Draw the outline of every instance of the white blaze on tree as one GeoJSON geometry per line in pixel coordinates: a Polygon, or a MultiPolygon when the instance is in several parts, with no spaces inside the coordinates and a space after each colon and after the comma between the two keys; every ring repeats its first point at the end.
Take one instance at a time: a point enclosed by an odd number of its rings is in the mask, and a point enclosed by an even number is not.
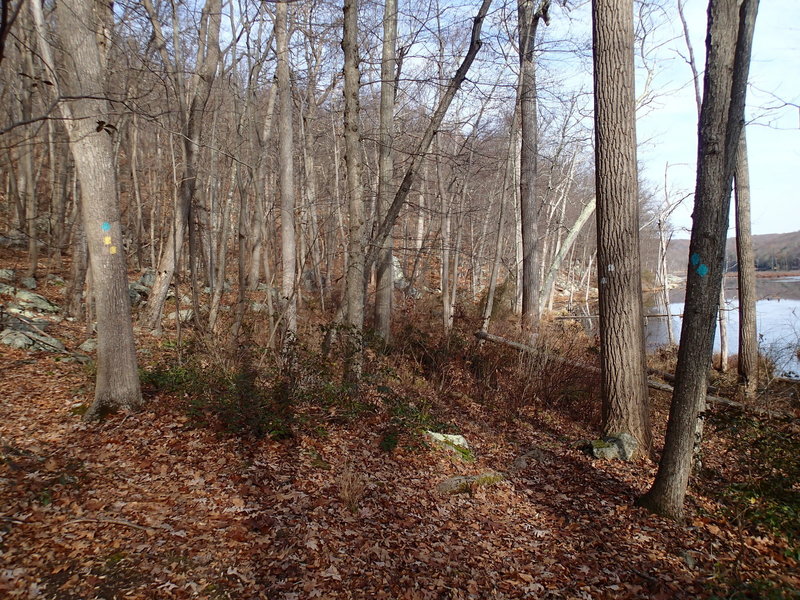
{"type": "Polygon", "coordinates": [[[610,435],[628,433],[636,438],[645,454],[650,453],[651,439],[646,373],[639,242],[639,220],[635,114],[633,0],[594,0],[592,5],[594,52],[596,207],[600,326],[603,433],[610,435]]]}

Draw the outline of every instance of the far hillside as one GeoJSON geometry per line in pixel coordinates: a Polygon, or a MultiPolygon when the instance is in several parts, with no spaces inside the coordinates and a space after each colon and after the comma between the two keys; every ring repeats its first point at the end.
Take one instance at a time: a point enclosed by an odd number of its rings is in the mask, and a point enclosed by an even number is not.
{"type": "MultiPolygon", "coordinates": [[[[753,241],[757,271],[793,271],[800,270],[800,231],[790,233],[757,235],[753,237],[753,241]]],[[[689,251],[689,240],[679,239],[671,241],[668,250],[668,268],[672,274],[685,275],[689,251]]],[[[737,260],[735,242],[735,238],[731,237],[727,241],[727,263],[729,271],[737,271],[737,260]]]]}

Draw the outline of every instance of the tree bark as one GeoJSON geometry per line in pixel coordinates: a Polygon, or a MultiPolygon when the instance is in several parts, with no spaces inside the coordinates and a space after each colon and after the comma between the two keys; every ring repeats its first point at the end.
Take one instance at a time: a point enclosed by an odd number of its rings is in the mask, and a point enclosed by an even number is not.
{"type": "Polygon", "coordinates": [[[518,0],[519,53],[520,68],[519,83],[520,91],[519,95],[521,126],[520,181],[520,204],[522,248],[522,322],[524,327],[535,330],[540,316],[539,291],[540,287],[539,268],[540,257],[538,223],[541,206],[536,197],[537,156],[538,142],[536,73],[534,55],[534,48],[537,28],[541,19],[548,23],[549,0],[542,0],[539,8],[534,12],[534,0],[518,0]]]}
{"type": "MultiPolygon", "coordinates": [[[[396,77],[397,63],[396,56],[397,34],[397,0],[385,0],[383,20],[383,39],[381,69],[378,190],[376,213],[376,220],[380,223],[388,212],[392,188],[394,164],[394,110],[396,91],[396,77]]],[[[391,341],[391,319],[394,284],[393,263],[393,239],[391,232],[379,249],[376,263],[377,269],[375,311],[375,331],[386,343],[391,341]]]]}
{"type": "Polygon", "coordinates": [[[654,512],[679,520],[683,518],[685,496],[690,475],[696,426],[704,395],[713,346],[715,319],[724,267],[726,237],[731,190],[738,145],[743,124],[745,99],[753,32],[759,0],[742,0],[740,8],[738,0],[710,0],[708,9],[709,29],[706,43],[707,53],[703,99],[698,134],[698,167],[684,314],[676,373],[676,381],[662,456],[653,486],[638,502],[654,512]]]}
{"type": "Polygon", "coordinates": [[[115,409],[136,410],[141,404],[141,399],[128,291],[127,275],[123,245],[112,148],[113,114],[107,101],[102,100],[107,75],[100,49],[94,34],[98,22],[91,3],[80,0],[61,0],[56,7],[60,41],[68,60],[68,71],[71,75],[68,87],[73,100],[68,101],[70,116],[65,122],[81,186],[83,221],[90,259],[97,316],[98,349],[95,401],[85,415],[86,419],[99,418],[105,411],[115,409]]]}
{"type": "MultiPolygon", "coordinates": [[[[361,176],[361,155],[359,125],[359,92],[360,84],[357,0],[345,0],[343,6],[344,24],[342,44],[344,55],[344,125],[345,153],[349,222],[348,258],[346,278],[346,298],[349,345],[347,352],[347,379],[355,384],[360,380],[362,364],[362,334],[364,318],[364,296],[366,268],[365,263],[365,214],[361,176]]],[[[381,245],[388,237],[380,241],[381,245]]]]}
{"type": "Polygon", "coordinates": [[[649,454],[652,443],[646,382],[645,352],[641,282],[634,81],[633,32],[633,0],[594,0],[592,4],[593,17],[596,162],[598,277],[600,320],[602,408],[603,433],[610,435],[625,432],[637,439],[644,454],[649,454]]]}
{"type": "Polygon", "coordinates": [[[739,338],[738,371],[742,391],[745,397],[752,397],[756,394],[758,381],[757,368],[758,351],[757,339],[755,262],[751,231],[749,171],[745,128],[743,127],[737,150],[735,173],[736,245],[737,243],[739,303],[739,338]]]}
{"type": "Polygon", "coordinates": [[[287,3],[279,2],[276,6],[275,25],[277,56],[277,79],[279,112],[278,131],[279,135],[278,147],[279,186],[281,198],[281,224],[282,274],[281,293],[284,310],[287,342],[297,335],[296,261],[295,210],[292,106],[288,42],[289,32],[287,3]]]}

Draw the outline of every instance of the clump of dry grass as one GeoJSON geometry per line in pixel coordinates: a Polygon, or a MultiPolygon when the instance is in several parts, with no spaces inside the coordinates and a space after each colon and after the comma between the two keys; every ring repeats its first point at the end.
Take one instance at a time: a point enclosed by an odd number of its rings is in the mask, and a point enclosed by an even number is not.
{"type": "Polygon", "coordinates": [[[359,504],[365,493],[367,484],[367,478],[361,473],[356,471],[352,463],[348,460],[345,464],[338,481],[340,498],[351,513],[355,513],[359,509],[359,504]]]}

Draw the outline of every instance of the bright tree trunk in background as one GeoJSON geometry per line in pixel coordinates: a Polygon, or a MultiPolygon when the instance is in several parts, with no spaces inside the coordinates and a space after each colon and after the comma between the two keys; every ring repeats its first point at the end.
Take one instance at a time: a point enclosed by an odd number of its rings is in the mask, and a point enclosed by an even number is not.
{"type": "Polygon", "coordinates": [[[601,356],[601,368],[603,433],[608,434],[628,433],[637,439],[643,452],[649,454],[651,439],[646,374],[639,248],[639,224],[633,50],[633,0],[593,0],[594,75],[595,105],[596,206],[601,356]]]}
{"type": "Polygon", "coordinates": [[[549,6],[549,0],[543,0],[538,9],[534,12],[534,0],[518,0],[519,55],[520,67],[519,83],[520,91],[519,95],[521,126],[520,181],[519,180],[522,247],[522,322],[525,327],[535,328],[538,322],[540,310],[539,301],[539,240],[538,225],[540,206],[536,197],[537,150],[538,140],[536,75],[534,49],[537,28],[540,19],[548,20],[547,13],[549,6]]]}
{"type": "Polygon", "coordinates": [[[755,261],[752,243],[750,207],[750,188],[746,138],[746,132],[743,127],[738,147],[735,173],[736,237],[738,264],[739,312],[739,338],[738,371],[743,394],[748,397],[752,397],[756,394],[758,381],[757,370],[758,349],[757,342],[755,261]]]}
{"type": "Polygon", "coordinates": [[[652,487],[638,502],[656,513],[682,520],[691,467],[697,421],[706,393],[707,377],[712,355],[716,313],[719,306],[719,291],[724,271],[726,238],[732,182],[744,116],[745,97],[753,32],[759,0],[736,0],[710,0],[708,12],[709,20],[703,100],[699,126],[698,167],[683,324],[679,349],[675,383],[664,448],[657,475],[652,487]]]}
{"type": "Polygon", "coordinates": [[[56,6],[59,39],[66,56],[67,83],[64,87],[73,98],[67,104],[71,117],[65,123],[80,183],[83,220],[91,266],[97,318],[97,371],[94,403],[85,415],[87,419],[96,418],[111,409],[134,409],[140,406],[141,398],[128,292],[128,285],[114,167],[112,135],[118,135],[113,124],[115,118],[107,101],[102,99],[107,78],[104,62],[95,34],[97,22],[94,3],[83,0],[60,0],[56,6]]]}
{"type": "MultiPolygon", "coordinates": [[[[397,0],[385,0],[383,23],[383,40],[381,72],[378,191],[377,208],[376,214],[378,224],[382,221],[388,211],[391,202],[393,175],[393,154],[394,134],[393,125],[396,88],[395,81],[396,72],[397,0]]],[[[392,259],[393,239],[391,233],[383,244],[376,262],[377,271],[375,313],[375,329],[385,342],[390,342],[392,302],[394,285],[392,259]]]]}
{"type": "Polygon", "coordinates": [[[279,184],[281,200],[281,227],[282,275],[281,292],[287,336],[287,340],[297,334],[297,296],[295,292],[296,278],[295,202],[294,185],[292,99],[289,66],[288,39],[289,35],[287,2],[280,2],[276,4],[275,33],[278,63],[277,70],[278,102],[279,106],[278,137],[278,148],[279,184]]]}

